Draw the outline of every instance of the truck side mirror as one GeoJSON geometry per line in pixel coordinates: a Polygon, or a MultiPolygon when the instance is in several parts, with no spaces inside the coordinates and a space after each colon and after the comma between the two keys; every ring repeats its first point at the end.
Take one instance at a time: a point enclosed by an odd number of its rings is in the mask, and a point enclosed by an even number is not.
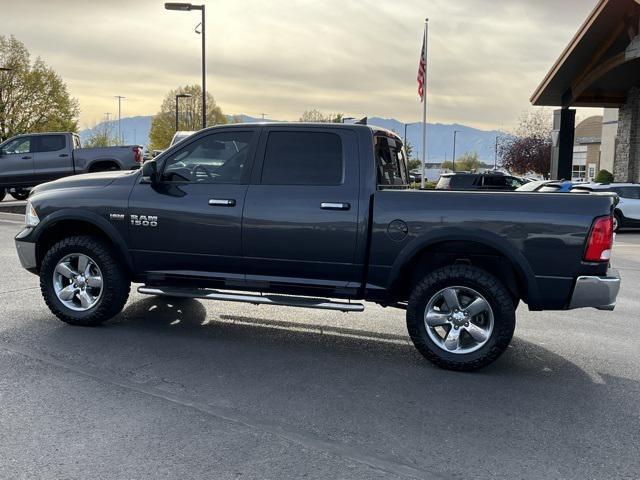
{"type": "Polygon", "coordinates": [[[158,184],[160,180],[157,166],[157,162],[154,160],[149,160],[144,162],[142,166],[142,180],[147,183],[154,185],[158,184]]]}

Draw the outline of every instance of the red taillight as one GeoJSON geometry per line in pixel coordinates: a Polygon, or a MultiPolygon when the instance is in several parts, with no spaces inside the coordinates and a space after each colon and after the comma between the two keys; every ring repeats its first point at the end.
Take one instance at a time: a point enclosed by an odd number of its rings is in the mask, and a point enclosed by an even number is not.
{"type": "Polygon", "coordinates": [[[134,148],[133,146],[134,158],[135,162],[140,163],[142,163],[143,159],[141,150],[139,146],[135,146],[134,148]]]}
{"type": "Polygon", "coordinates": [[[613,219],[610,215],[603,217],[599,217],[595,219],[590,232],[584,257],[585,261],[595,262],[606,261],[610,260],[613,241],[613,219]]]}

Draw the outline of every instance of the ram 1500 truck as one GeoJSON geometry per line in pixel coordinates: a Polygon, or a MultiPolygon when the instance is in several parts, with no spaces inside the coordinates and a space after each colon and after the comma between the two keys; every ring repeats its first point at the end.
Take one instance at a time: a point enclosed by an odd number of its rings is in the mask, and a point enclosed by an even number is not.
{"type": "Polygon", "coordinates": [[[491,363],[505,350],[514,333],[516,308],[521,300],[532,310],[564,310],[585,307],[612,310],[621,280],[609,264],[613,240],[612,217],[616,196],[611,194],[535,194],[512,192],[409,191],[402,139],[389,131],[364,125],[308,124],[225,125],[206,129],[172,147],[137,171],[97,173],[66,178],[35,187],[27,206],[25,229],[15,239],[22,266],[39,275],[42,294],[51,311],[61,320],[76,325],[95,326],[118,314],[126,303],[132,281],[144,284],[137,289],[144,294],[362,312],[363,300],[406,310],[408,332],[418,350],[433,363],[448,369],[471,370],[491,363]]]}
{"type": "Polygon", "coordinates": [[[136,145],[95,148],[82,148],[78,134],[57,132],[17,135],[0,144],[0,196],[4,199],[7,189],[14,198],[21,200],[28,197],[28,188],[46,182],[71,175],[91,172],[138,169],[142,161],[142,147],[136,145]]]}

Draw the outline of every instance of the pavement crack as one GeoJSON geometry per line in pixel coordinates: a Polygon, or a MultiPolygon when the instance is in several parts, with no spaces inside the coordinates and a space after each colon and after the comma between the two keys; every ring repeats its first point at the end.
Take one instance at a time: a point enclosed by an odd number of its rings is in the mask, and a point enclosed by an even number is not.
{"type": "Polygon", "coordinates": [[[326,439],[304,430],[285,424],[266,420],[262,417],[253,416],[249,414],[209,404],[195,397],[173,393],[153,386],[134,382],[114,373],[99,371],[86,366],[82,367],[64,362],[49,354],[39,352],[27,347],[16,345],[0,340],[0,348],[13,353],[24,356],[43,363],[60,368],[91,379],[150,396],[192,409],[221,420],[247,428],[266,432],[302,446],[327,453],[356,462],[377,470],[408,478],[418,478],[449,479],[449,476],[439,472],[426,472],[412,465],[364,453],[357,448],[340,442],[326,439]]]}
{"type": "Polygon", "coordinates": [[[8,294],[10,293],[14,293],[31,290],[38,289],[40,288],[37,286],[33,286],[35,287],[28,287],[20,289],[5,291],[0,291],[0,295],[8,294]]]}

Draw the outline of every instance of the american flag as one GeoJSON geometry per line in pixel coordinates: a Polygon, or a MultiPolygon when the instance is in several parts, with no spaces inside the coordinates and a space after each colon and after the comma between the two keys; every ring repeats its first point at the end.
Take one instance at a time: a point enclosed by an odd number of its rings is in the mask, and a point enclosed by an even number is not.
{"type": "Polygon", "coordinates": [[[424,101],[424,97],[426,85],[426,68],[425,45],[425,37],[423,37],[423,42],[421,50],[420,57],[418,72],[417,77],[418,89],[418,93],[422,101],[424,101]]]}

